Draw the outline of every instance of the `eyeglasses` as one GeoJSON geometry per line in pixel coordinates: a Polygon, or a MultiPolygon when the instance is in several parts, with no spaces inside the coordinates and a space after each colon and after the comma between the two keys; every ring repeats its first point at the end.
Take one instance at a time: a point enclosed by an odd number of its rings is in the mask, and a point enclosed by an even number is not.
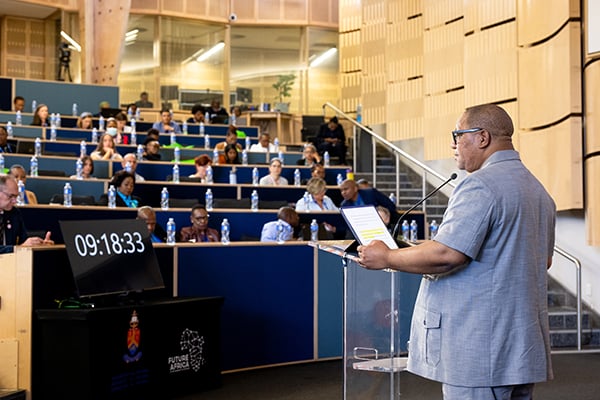
{"type": "Polygon", "coordinates": [[[193,217],[194,219],[199,220],[205,220],[206,218],[206,221],[209,217],[209,215],[205,215],[207,216],[201,216],[193,217]]]}
{"type": "Polygon", "coordinates": [[[6,195],[9,200],[16,200],[18,198],[18,194],[13,194],[2,191],[1,192],[5,195],[6,195]]]}
{"type": "Polygon", "coordinates": [[[452,133],[453,140],[455,145],[457,145],[458,141],[458,140],[463,134],[468,133],[473,133],[484,130],[482,129],[484,128],[471,128],[467,129],[454,130],[450,133],[452,133]]]}

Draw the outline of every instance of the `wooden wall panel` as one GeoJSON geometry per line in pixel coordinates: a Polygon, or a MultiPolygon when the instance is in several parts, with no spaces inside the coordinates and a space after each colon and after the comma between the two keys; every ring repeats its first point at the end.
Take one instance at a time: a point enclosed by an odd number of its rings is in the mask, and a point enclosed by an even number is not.
{"type": "Polygon", "coordinates": [[[161,6],[161,0],[131,0],[131,11],[136,13],[151,14],[159,13],[161,6]]]}
{"type": "Polygon", "coordinates": [[[425,94],[435,94],[462,87],[464,84],[463,65],[464,59],[464,38],[462,20],[452,23],[436,27],[425,31],[423,40],[424,62],[425,94]]]}
{"type": "Polygon", "coordinates": [[[423,137],[423,120],[424,108],[423,85],[423,78],[397,82],[389,83],[387,90],[387,98],[388,102],[387,113],[387,126],[386,133],[388,141],[393,141],[423,137]]]}
{"type": "Polygon", "coordinates": [[[464,56],[464,75],[465,97],[466,106],[502,101],[517,98],[518,88],[516,36],[516,22],[506,23],[490,29],[479,31],[465,37],[464,56]]]}
{"type": "Polygon", "coordinates": [[[464,90],[457,90],[448,93],[426,96],[424,100],[424,129],[422,134],[424,138],[424,156],[425,160],[433,160],[446,159],[452,157],[452,152],[450,147],[451,139],[451,131],[456,128],[456,123],[458,119],[464,111],[464,90]]]}
{"type": "Polygon", "coordinates": [[[258,2],[257,13],[257,19],[265,21],[266,20],[277,20],[280,18],[282,5],[280,0],[262,0],[258,2]]]}
{"type": "MultiPolygon", "coordinates": [[[[360,29],[362,25],[362,11],[361,2],[353,0],[339,0],[339,32],[346,32],[360,29]]],[[[315,1],[321,1],[319,0],[312,0],[315,1]]]]}
{"type": "Polygon", "coordinates": [[[420,16],[412,19],[399,21],[396,23],[388,24],[388,29],[386,49],[386,56],[388,68],[388,77],[391,82],[412,79],[423,75],[423,33],[422,24],[423,20],[420,16]]]}
{"type": "Polygon", "coordinates": [[[557,121],[572,113],[581,112],[580,83],[580,68],[579,23],[571,22],[550,40],[533,47],[520,48],[518,59],[518,74],[523,83],[519,87],[518,93],[520,102],[520,120],[522,128],[533,128],[543,126],[557,121]]]}
{"type": "Polygon", "coordinates": [[[362,102],[361,96],[362,94],[362,72],[356,71],[357,72],[343,73],[340,75],[341,87],[341,101],[340,106],[343,111],[348,112],[353,112],[358,104],[362,102]]]}
{"type": "Polygon", "coordinates": [[[585,162],[586,179],[586,208],[585,213],[586,233],[587,243],[592,246],[600,246],[600,227],[599,229],[600,220],[600,157],[588,158],[585,162]]]}
{"type": "Polygon", "coordinates": [[[424,25],[425,29],[429,29],[446,24],[450,21],[456,20],[463,16],[464,11],[463,6],[463,1],[451,0],[428,0],[423,2],[423,7],[424,25]]]}
{"type": "Polygon", "coordinates": [[[344,32],[339,34],[340,60],[340,72],[348,72],[357,71],[362,69],[361,43],[361,31],[351,31],[349,32],[344,32]]]}
{"type": "Polygon", "coordinates": [[[256,11],[257,5],[255,1],[243,0],[231,0],[231,12],[236,13],[239,22],[244,22],[247,20],[256,20],[256,11]]]}
{"type": "Polygon", "coordinates": [[[579,17],[579,0],[530,0],[526,1],[518,0],[517,4],[518,32],[517,30],[518,45],[521,46],[539,42],[549,37],[556,32],[571,17],[579,17]]]}
{"type": "Polygon", "coordinates": [[[464,9],[464,13],[465,19],[464,24],[465,32],[471,32],[480,30],[487,27],[511,20],[516,18],[516,0],[479,0],[465,2],[464,9]]]}
{"type": "MultiPolygon", "coordinates": [[[[585,69],[585,98],[586,110],[585,114],[586,126],[586,137],[585,147],[587,154],[600,152],[600,59],[596,59],[595,61],[587,65],[585,69]]],[[[600,221],[598,221],[599,225],[600,227],[600,221]]]]}
{"type": "Polygon", "coordinates": [[[1,18],[0,25],[0,74],[5,76],[35,79],[54,79],[55,77],[49,74],[54,70],[49,65],[46,58],[46,54],[49,53],[53,56],[56,50],[53,45],[49,49],[49,43],[54,43],[48,36],[46,32],[46,24],[43,20],[12,17],[8,17],[1,18]],[[48,73],[45,71],[48,65],[48,73]]]}
{"type": "Polygon", "coordinates": [[[581,139],[581,119],[576,116],[546,129],[520,133],[520,140],[521,147],[520,152],[523,161],[531,171],[543,184],[552,195],[559,211],[563,210],[583,208],[583,168],[581,150],[582,146],[581,139]]]}

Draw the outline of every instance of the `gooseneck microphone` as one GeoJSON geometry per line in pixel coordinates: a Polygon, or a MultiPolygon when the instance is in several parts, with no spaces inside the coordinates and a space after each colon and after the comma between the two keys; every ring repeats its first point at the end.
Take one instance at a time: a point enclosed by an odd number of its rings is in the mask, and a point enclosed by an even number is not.
{"type": "Polygon", "coordinates": [[[451,181],[457,178],[458,175],[456,173],[452,173],[450,177],[440,185],[416,203],[402,214],[397,221],[392,231],[392,236],[396,241],[397,237],[398,229],[405,216],[415,209],[424,202],[431,197],[451,181]]]}

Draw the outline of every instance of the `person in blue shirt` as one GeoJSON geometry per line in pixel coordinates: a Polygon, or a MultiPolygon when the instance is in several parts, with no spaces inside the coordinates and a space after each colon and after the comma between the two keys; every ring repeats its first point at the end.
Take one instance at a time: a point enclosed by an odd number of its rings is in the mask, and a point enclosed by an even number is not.
{"type": "MultiPolygon", "coordinates": [[[[116,207],[123,207],[136,208],[143,205],[141,198],[132,194],[135,186],[135,176],[131,173],[124,170],[120,170],[114,174],[109,184],[114,186],[116,190],[116,207]]],[[[108,205],[108,194],[101,194],[98,204],[102,205],[108,205]]]]}
{"type": "Polygon", "coordinates": [[[299,217],[296,211],[291,207],[281,207],[278,212],[278,220],[265,223],[262,229],[260,241],[263,242],[278,242],[278,232],[277,227],[279,220],[283,225],[283,229],[284,231],[283,238],[286,242],[294,239],[294,230],[299,224],[299,217]]]}
{"type": "Polygon", "coordinates": [[[361,206],[366,205],[382,206],[389,210],[392,225],[395,222],[399,216],[397,212],[395,204],[384,194],[373,188],[359,189],[358,185],[353,179],[345,179],[340,186],[341,195],[344,199],[341,203],[341,207],[361,206]]]}
{"type": "Polygon", "coordinates": [[[172,120],[172,115],[170,109],[162,109],[160,114],[161,120],[153,124],[152,128],[157,130],[161,133],[172,133],[172,132],[177,134],[181,133],[181,129],[177,123],[172,120]]]}

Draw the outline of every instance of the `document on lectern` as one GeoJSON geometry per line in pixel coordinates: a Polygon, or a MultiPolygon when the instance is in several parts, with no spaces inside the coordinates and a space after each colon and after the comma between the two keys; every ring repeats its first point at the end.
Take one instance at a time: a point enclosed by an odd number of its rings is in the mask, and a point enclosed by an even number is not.
{"type": "Polygon", "coordinates": [[[371,205],[367,206],[363,206],[340,208],[341,213],[354,235],[357,241],[362,245],[367,245],[373,240],[378,240],[382,241],[391,249],[397,249],[398,245],[388,230],[374,206],[371,205]]]}

